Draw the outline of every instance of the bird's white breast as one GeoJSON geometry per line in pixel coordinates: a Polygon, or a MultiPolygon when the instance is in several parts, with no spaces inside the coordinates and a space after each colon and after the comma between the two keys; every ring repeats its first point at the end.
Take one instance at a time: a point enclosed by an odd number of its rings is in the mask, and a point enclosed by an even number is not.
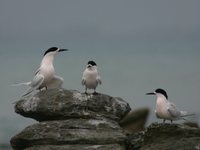
{"type": "Polygon", "coordinates": [[[167,106],[167,101],[164,97],[160,96],[158,96],[156,102],[156,108],[155,112],[157,117],[160,118],[165,119],[169,119],[170,121],[171,117],[167,109],[168,109],[167,106]]]}
{"type": "Polygon", "coordinates": [[[51,82],[52,78],[54,77],[55,71],[53,65],[50,65],[46,66],[48,65],[43,65],[42,67],[41,65],[40,71],[40,75],[41,73],[44,77],[43,85],[44,84],[49,84],[47,83],[51,82]]]}
{"type": "Polygon", "coordinates": [[[84,73],[85,78],[86,82],[87,83],[85,83],[88,88],[95,88],[97,85],[98,84],[96,79],[98,74],[97,70],[92,70],[86,69],[84,73]]]}

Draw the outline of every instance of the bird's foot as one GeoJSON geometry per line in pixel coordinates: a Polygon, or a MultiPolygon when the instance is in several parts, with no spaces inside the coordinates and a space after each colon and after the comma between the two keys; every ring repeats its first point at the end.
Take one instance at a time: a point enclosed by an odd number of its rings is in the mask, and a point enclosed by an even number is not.
{"type": "Polygon", "coordinates": [[[163,124],[165,124],[165,118],[163,121],[163,124]]]}
{"type": "Polygon", "coordinates": [[[98,93],[96,91],[92,94],[94,95],[98,95],[98,93]]]}

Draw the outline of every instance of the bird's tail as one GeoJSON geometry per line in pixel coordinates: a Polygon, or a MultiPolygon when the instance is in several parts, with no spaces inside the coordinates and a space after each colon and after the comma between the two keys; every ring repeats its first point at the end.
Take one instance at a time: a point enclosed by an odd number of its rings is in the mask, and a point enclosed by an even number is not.
{"type": "Polygon", "coordinates": [[[181,113],[181,117],[183,117],[194,116],[196,114],[192,113],[188,113],[187,111],[180,111],[181,113]]]}
{"type": "Polygon", "coordinates": [[[30,82],[25,82],[21,83],[15,83],[10,86],[23,86],[21,85],[25,86],[28,86],[32,83],[30,82]]]}
{"type": "Polygon", "coordinates": [[[30,87],[31,88],[27,89],[27,91],[23,93],[21,97],[25,97],[31,94],[34,90],[34,88],[30,87]]]}

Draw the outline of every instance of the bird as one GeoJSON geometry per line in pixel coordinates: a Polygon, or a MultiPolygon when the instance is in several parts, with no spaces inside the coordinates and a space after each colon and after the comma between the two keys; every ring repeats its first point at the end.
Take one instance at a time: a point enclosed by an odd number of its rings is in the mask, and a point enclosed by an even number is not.
{"type": "Polygon", "coordinates": [[[181,119],[185,120],[184,117],[193,115],[195,114],[190,114],[186,111],[182,111],[178,108],[177,107],[176,105],[168,100],[168,96],[166,91],[160,88],[159,88],[154,91],[155,92],[146,93],[146,95],[156,95],[156,104],[155,113],[157,118],[162,119],[164,124],[166,120],[170,120],[171,122],[171,123],[175,120],[181,120],[181,119]]]}
{"type": "Polygon", "coordinates": [[[93,89],[94,91],[93,95],[94,94],[99,94],[96,91],[96,86],[97,88],[98,84],[102,84],[102,82],[99,74],[97,68],[97,64],[92,60],[88,61],[88,62],[86,66],[86,68],[83,73],[82,80],[82,85],[85,86],[85,94],[89,94],[87,93],[87,89],[93,89]]]}
{"type": "Polygon", "coordinates": [[[61,88],[64,81],[64,79],[63,78],[58,76],[55,74],[55,70],[53,64],[55,54],[56,54],[59,52],[68,51],[68,49],[60,49],[56,47],[52,47],[45,51],[43,58],[40,64],[40,66],[35,73],[35,75],[31,81],[22,83],[18,83],[14,84],[14,86],[18,86],[23,85],[29,86],[29,87],[26,92],[22,94],[22,98],[23,97],[30,95],[33,91],[37,90],[41,90],[40,91],[44,88],[47,90],[48,89],[61,88]]]}

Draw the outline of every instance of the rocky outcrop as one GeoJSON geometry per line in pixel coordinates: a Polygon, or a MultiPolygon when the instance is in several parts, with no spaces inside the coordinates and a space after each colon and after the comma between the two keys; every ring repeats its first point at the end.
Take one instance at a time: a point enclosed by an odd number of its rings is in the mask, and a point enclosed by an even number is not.
{"type": "Polygon", "coordinates": [[[153,150],[157,149],[164,150],[192,150],[199,150],[200,148],[200,128],[195,127],[191,127],[183,125],[175,124],[160,124],[154,123],[149,126],[145,131],[146,132],[141,132],[133,134],[130,134],[127,136],[126,147],[127,150],[134,150],[138,149],[143,150],[153,150]]]}
{"type": "Polygon", "coordinates": [[[15,106],[15,110],[18,114],[35,119],[40,122],[26,128],[20,133],[15,136],[11,139],[11,144],[14,150],[20,150],[67,150],[80,150],[84,149],[91,150],[108,150],[112,149],[119,150],[125,150],[124,140],[127,139],[118,123],[131,109],[127,102],[126,102],[120,98],[116,98],[106,95],[102,94],[94,95],[86,95],[76,91],[63,90],[51,90],[43,91],[37,94],[23,99],[17,102],[15,106]]]}
{"type": "Polygon", "coordinates": [[[129,104],[120,98],[117,98],[102,94],[94,95],[86,95],[74,90],[63,90],[49,90],[40,92],[35,95],[27,97],[17,102],[15,106],[15,111],[19,114],[26,117],[32,118],[40,122],[29,126],[11,139],[11,145],[14,150],[140,150],[153,150],[157,149],[166,150],[168,149],[173,150],[200,150],[200,129],[197,124],[191,123],[185,123],[184,125],[176,124],[161,124],[153,123],[145,129],[144,125],[149,113],[149,108],[143,108],[131,110],[129,104]]]}

